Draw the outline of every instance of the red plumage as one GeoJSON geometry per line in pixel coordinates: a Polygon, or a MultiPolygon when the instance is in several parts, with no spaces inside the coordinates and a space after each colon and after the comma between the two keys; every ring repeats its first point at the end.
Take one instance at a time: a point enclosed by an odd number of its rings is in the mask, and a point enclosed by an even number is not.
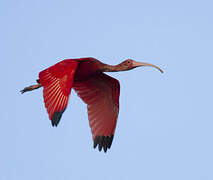
{"type": "MultiPolygon", "coordinates": [[[[68,60],[64,60],[50,67],[39,73],[39,79],[41,84],[44,88],[43,91],[43,95],[46,108],[53,126],[57,126],[59,122],[62,115],[66,108],[71,90],[72,86],[78,95],[87,105],[89,122],[93,136],[94,142],[96,136],[110,138],[112,139],[115,130],[119,109],[119,98],[120,90],[119,81],[99,71],[98,65],[96,64],[97,60],[92,58],[83,58],[75,60],[70,59],[68,60]]],[[[107,144],[110,148],[111,143],[104,143],[104,139],[103,142],[97,142],[97,144],[103,143],[103,145],[99,145],[100,151],[103,147],[106,152],[107,148],[107,144]]]]}
{"type": "Polygon", "coordinates": [[[58,63],[54,65],[39,73],[39,79],[41,84],[44,88],[43,89],[43,94],[45,105],[46,108],[49,115],[50,120],[52,120],[52,125],[56,127],[59,122],[62,114],[66,108],[73,83],[74,79],[74,75],[78,64],[78,62],[73,60],[65,60],[63,61],[58,63]]]}
{"type": "Polygon", "coordinates": [[[26,87],[21,91],[22,93],[39,88],[43,86],[43,94],[45,106],[46,108],[53,126],[57,126],[67,106],[72,87],[76,91],[78,95],[87,105],[89,123],[92,132],[94,143],[94,149],[98,144],[99,152],[103,148],[105,153],[111,146],[116,126],[119,110],[119,102],[120,88],[119,81],[103,73],[104,72],[110,72],[130,70],[142,66],[151,66],[163,72],[160,68],[154,65],[146,63],[138,62],[128,59],[115,66],[105,64],[93,58],[81,58],[77,59],[70,59],[64,60],[40,72],[39,75],[38,84],[26,87]]]}

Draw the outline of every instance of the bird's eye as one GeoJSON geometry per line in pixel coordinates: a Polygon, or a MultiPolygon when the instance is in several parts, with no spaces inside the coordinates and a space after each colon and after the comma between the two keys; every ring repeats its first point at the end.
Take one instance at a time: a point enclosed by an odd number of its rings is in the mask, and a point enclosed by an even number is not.
{"type": "Polygon", "coordinates": [[[128,65],[130,62],[131,61],[127,61],[128,65]]]}

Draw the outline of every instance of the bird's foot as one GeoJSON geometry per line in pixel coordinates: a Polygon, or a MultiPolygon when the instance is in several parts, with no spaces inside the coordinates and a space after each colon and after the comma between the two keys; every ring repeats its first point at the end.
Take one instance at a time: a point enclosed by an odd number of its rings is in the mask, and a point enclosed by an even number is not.
{"type": "Polygon", "coordinates": [[[40,84],[36,84],[38,85],[33,85],[26,87],[22,90],[20,91],[22,94],[29,91],[33,91],[32,90],[40,88],[42,85],[40,84]]]}

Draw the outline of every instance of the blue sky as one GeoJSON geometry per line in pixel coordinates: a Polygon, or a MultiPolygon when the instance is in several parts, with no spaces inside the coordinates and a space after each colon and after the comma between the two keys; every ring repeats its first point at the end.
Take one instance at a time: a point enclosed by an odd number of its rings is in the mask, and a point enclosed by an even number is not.
{"type": "Polygon", "coordinates": [[[212,1],[182,1],[155,0],[145,1],[134,0],[128,1],[69,0],[49,1],[6,0],[0,2],[0,17],[1,27],[0,31],[1,67],[1,116],[0,137],[1,143],[0,154],[0,180],[38,180],[99,179],[108,180],[112,179],[123,180],[136,179],[157,180],[208,180],[213,179],[213,117],[212,113],[213,95],[212,77],[213,55],[212,51],[213,43],[212,1]],[[87,118],[86,106],[73,90],[67,109],[58,127],[52,128],[43,104],[42,89],[22,95],[18,92],[24,87],[35,83],[40,71],[66,58],[88,57],[94,57],[108,64],[116,64],[128,58],[155,64],[162,68],[166,73],[162,74],[151,68],[139,68],[128,72],[108,73],[119,80],[121,85],[120,110],[116,132],[112,147],[107,154],[93,149],[92,138],[87,118]]]}

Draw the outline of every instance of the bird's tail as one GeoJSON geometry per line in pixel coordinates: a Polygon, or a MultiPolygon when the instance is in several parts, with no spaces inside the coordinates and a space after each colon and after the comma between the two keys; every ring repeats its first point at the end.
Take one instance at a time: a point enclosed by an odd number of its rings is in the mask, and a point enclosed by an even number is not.
{"type": "Polygon", "coordinates": [[[39,84],[29,86],[24,88],[24,89],[20,91],[22,94],[26,92],[34,90],[39,88],[43,86],[41,85],[39,80],[37,80],[37,83],[39,84]]]}

